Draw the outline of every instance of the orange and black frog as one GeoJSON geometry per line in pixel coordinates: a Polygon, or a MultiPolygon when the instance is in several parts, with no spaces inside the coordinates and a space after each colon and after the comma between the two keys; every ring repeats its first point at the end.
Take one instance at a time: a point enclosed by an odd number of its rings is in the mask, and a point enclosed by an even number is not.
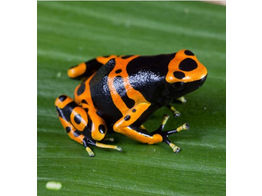
{"type": "Polygon", "coordinates": [[[56,99],[55,104],[59,118],[63,126],[70,138],[83,145],[90,156],[95,156],[90,146],[94,146],[122,151],[121,147],[100,142],[106,140],[105,136],[109,130],[116,132],[143,143],[152,144],[163,142],[167,143],[176,154],[181,149],[169,140],[167,136],[189,128],[188,124],[186,123],[176,129],[168,131],[163,130],[169,116],[165,115],[159,128],[152,132],[148,132],[143,125],[143,124],[151,114],[161,107],[166,106],[172,111],[176,117],[180,114],[175,108],[170,105],[173,101],[178,100],[185,103],[185,99],[183,96],[199,88],[205,81],[207,77],[207,70],[205,66],[199,62],[194,53],[188,50],[181,50],[175,53],[150,56],[131,55],[125,56],[118,56],[114,55],[106,56],[101,56],[70,68],[67,73],[70,78],[82,80],[82,83],[77,86],[74,93],[74,100],[66,95],[61,95],[56,99]]]}

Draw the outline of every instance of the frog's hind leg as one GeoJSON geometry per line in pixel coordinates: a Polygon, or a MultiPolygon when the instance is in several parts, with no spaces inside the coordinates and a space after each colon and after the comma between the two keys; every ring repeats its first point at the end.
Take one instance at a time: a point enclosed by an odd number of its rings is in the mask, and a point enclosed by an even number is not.
{"type": "Polygon", "coordinates": [[[84,80],[91,76],[94,73],[101,67],[107,63],[110,59],[117,57],[116,55],[112,55],[108,56],[100,56],[85,62],[79,64],[70,68],[69,67],[68,73],[67,71],[69,77],[73,79],[84,80]]]}
{"type": "Polygon", "coordinates": [[[97,141],[102,140],[106,134],[107,128],[105,123],[102,118],[97,115],[97,111],[86,104],[81,105],[77,105],[75,101],[69,97],[65,95],[61,95],[56,99],[55,104],[60,122],[68,134],[70,138],[84,146],[90,157],[95,155],[89,146],[96,146],[102,148],[107,148],[114,149],[119,151],[123,150],[117,146],[104,144],[97,141]]]}

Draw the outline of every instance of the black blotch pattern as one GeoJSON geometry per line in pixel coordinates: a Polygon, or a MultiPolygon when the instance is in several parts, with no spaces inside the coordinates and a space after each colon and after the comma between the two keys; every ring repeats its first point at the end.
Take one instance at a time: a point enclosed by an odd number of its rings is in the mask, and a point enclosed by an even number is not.
{"type": "Polygon", "coordinates": [[[184,52],[185,54],[190,56],[194,56],[194,53],[193,52],[189,50],[185,50],[184,52]]]}
{"type": "Polygon", "coordinates": [[[89,109],[88,108],[84,108],[85,112],[88,114],[89,109]]]}
{"type": "Polygon", "coordinates": [[[136,111],[136,109],[133,109],[132,112],[135,113],[136,111]]]}
{"type": "Polygon", "coordinates": [[[123,72],[121,71],[123,70],[119,69],[114,72],[117,74],[123,72]]]}
{"type": "Polygon", "coordinates": [[[78,124],[80,124],[82,119],[81,115],[77,114],[76,116],[75,114],[74,121],[78,124]]]}
{"type": "Polygon", "coordinates": [[[82,94],[85,90],[85,84],[83,81],[77,91],[77,94],[78,96],[82,94]]]}
{"type": "Polygon", "coordinates": [[[66,132],[68,133],[72,130],[71,129],[68,125],[66,128],[66,132]]]}
{"type": "Polygon", "coordinates": [[[124,85],[124,81],[122,77],[121,76],[117,76],[116,78],[115,76],[113,83],[115,88],[117,92],[121,97],[124,102],[128,108],[132,108],[134,106],[135,102],[134,100],[129,98],[127,95],[127,93],[124,85]]]}
{"type": "Polygon", "coordinates": [[[62,96],[59,96],[59,100],[62,102],[68,97],[64,95],[60,95],[62,96]]]}
{"type": "Polygon", "coordinates": [[[81,102],[82,103],[88,104],[86,100],[82,99],[81,102]]]}
{"type": "Polygon", "coordinates": [[[182,79],[186,76],[185,75],[184,73],[179,71],[175,71],[173,74],[176,78],[181,79],[182,79]]]}
{"type": "Polygon", "coordinates": [[[130,115],[128,115],[124,117],[125,122],[126,121],[130,120],[131,116],[130,118],[130,115]]]}
{"type": "Polygon", "coordinates": [[[184,59],[184,60],[180,62],[179,67],[180,70],[185,71],[191,71],[197,68],[197,64],[194,60],[190,58],[188,58],[184,59]]]}
{"type": "Polygon", "coordinates": [[[126,69],[129,76],[129,81],[131,85],[134,89],[138,91],[144,96],[146,100],[152,103],[156,102],[158,99],[158,92],[159,94],[163,90],[163,86],[166,80],[162,78],[168,73],[168,66],[170,62],[176,56],[176,53],[171,54],[167,54],[151,56],[140,56],[136,58],[129,62],[126,69]],[[150,87],[149,89],[149,85],[150,83],[150,87]]]}
{"type": "Polygon", "coordinates": [[[105,134],[105,130],[106,130],[104,125],[99,125],[98,129],[101,134],[105,134]]]}

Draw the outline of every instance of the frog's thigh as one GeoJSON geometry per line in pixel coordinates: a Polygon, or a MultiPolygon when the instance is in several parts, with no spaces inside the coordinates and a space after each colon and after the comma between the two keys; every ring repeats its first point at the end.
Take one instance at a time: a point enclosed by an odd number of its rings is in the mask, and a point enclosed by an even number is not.
{"type": "Polygon", "coordinates": [[[69,137],[73,140],[81,144],[83,144],[83,142],[84,136],[81,134],[79,134],[72,124],[64,119],[60,117],[59,118],[59,119],[62,125],[68,134],[69,137]]]}
{"type": "Polygon", "coordinates": [[[122,134],[127,135],[126,136],[138,141],[144,143],[152,144],[162,142],[163,140],[162,136],[159,134],[154,134],[150,133],[145,130],[140,128],[141,127],[136,127],[131,124],[133,124],[138,120],[143,113],[147,110],[150,105],[149,103],[140,103],[132,108],[121,118],[115,123],[113,127],[114,131],[122,134]]]}

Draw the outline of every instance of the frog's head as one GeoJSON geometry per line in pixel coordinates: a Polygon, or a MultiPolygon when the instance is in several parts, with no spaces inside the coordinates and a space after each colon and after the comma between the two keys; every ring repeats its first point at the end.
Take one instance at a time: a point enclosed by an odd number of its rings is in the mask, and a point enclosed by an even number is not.
{"type": "Polygon", "coordinates": [[[171,60],[168,66],[168,72],[165,79],[170,85],[172,87],[170,91],[170,98],[174,99],[180,97],[197,89],[201,86],[202,86],[205,81],[207,77],[207,70],[205,66],[199,62],[195,55],[191,51],[187,50],[181,50],[176,53],[175,57],[171,60]]]}

